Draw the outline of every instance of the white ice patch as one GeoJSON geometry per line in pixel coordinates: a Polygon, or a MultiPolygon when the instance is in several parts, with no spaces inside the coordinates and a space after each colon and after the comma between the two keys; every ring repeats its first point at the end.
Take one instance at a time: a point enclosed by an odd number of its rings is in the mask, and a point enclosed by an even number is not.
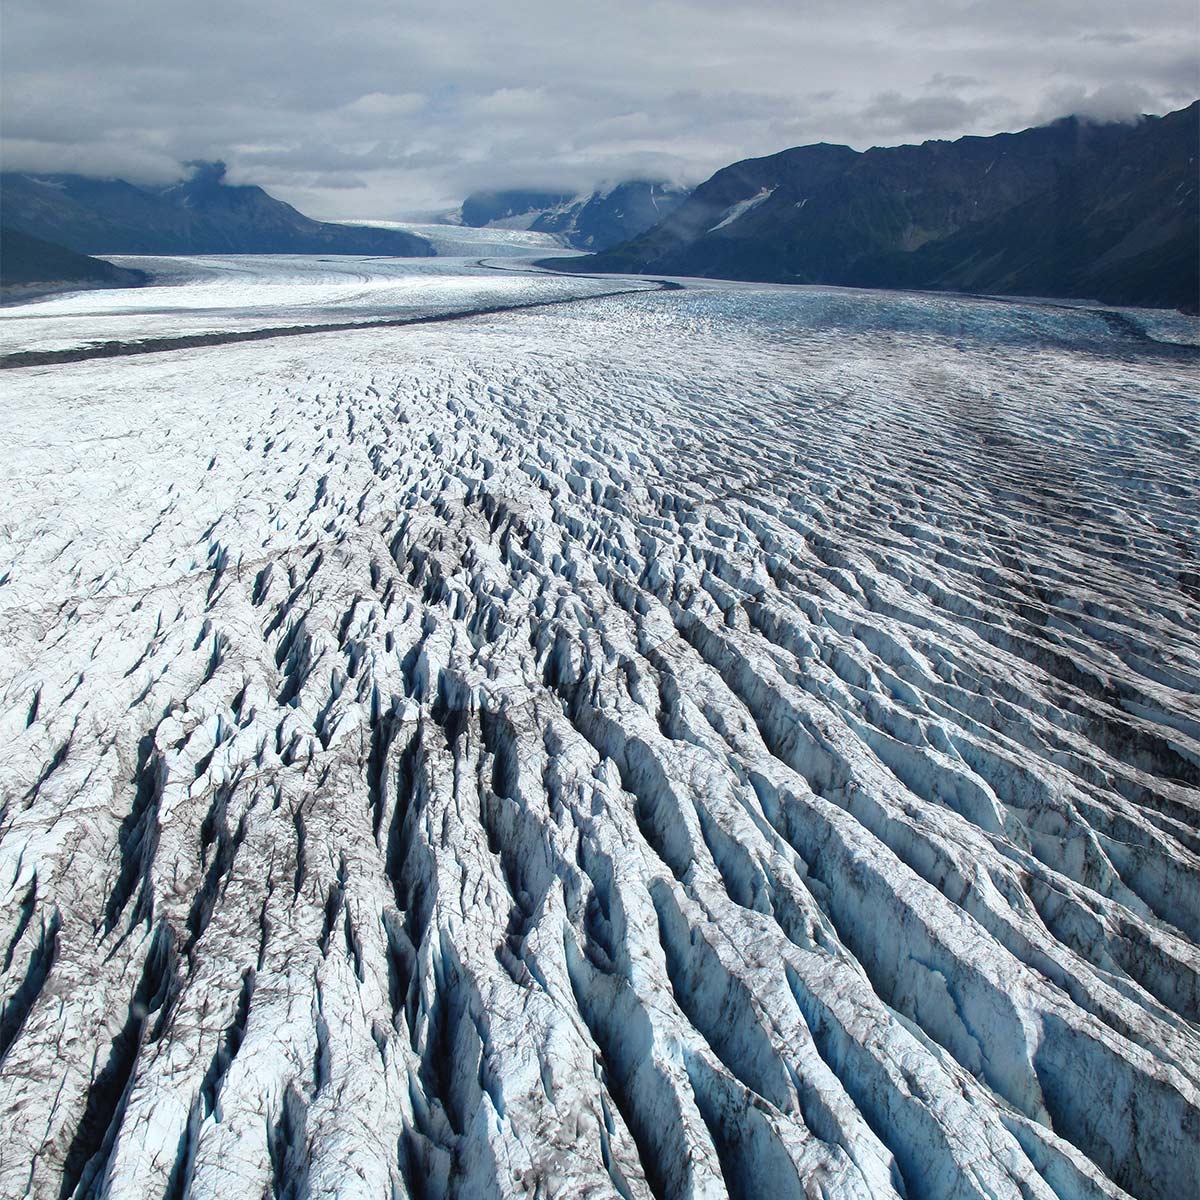
{"type": "Polygon", "coordinates": [[[764,187],[752,197],[738,202],[726,209],[721,220],[715,225],[710,228],[709,233],[728,226],[759,206],[768,199],[776,189],[764,187]]]}
{"type": "Polygon", "coordinates": [[[399,230],[411,233],[431,243],[440,258],[475,258],[481,255],[492,257],[543,257],[549,254],[574,252],[563,248],[561,240],[554,234],[531,231],[522,226],[477,228],[463,225],[379,220],[343,221],[342,223],[399,230]]]}
{"type": "Polygon", "coordinates": [[[149,272],[152,281],[146,286],[71,293],[24,304],[0,307],[0,353],[59,350],[105,342],[226,332],[285,326],[335,324],[444,314],[480,308],[589,295],[654,284],[513,270],[515,252],[525,259],[575,253],[527,239],[544,235],[519,234],[508,244],[501,231],[448,228],[445,246],[457,255],[416,259],[338,255],[111,256],[111,262],[149,272]],[[489,267],[493,257],[504,261],[489,267]]]}

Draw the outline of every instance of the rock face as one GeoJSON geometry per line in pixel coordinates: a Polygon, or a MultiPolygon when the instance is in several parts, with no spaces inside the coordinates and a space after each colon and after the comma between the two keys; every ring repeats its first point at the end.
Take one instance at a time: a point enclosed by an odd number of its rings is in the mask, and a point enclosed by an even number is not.
{"type": "Polygon", "coordinates": [[[1068,1200],[1189,1195],[1200,1170],[1198,590],[1194,354],[1131,336],[1132,323],[1089,313],[958,302],[718,289],[651,294],[450,326],[211,349],[7,377],[0,685],[4,807],[0,835],[0,1195],[45,1197],[901,1197],[1068,1200]]]}
{"type": "Polygon", "coordinates": [[[7,172],[0,177],[5,225],[85,254],[140,254],[309,253],[429,256],[433,250],[423,239],[398,230],[344,225],[314,221],[256,186],[234,186],[225,182],[225,163],[191,163],[191,178],[168,186],[137,185],[118,179],[95,179],[74,175],[27,175],[7,172]]]}
{"type": "Polygon", "coordinates": [[[644,181],[628,181],[583,195],[518,190],[474,193],[464,201],[460,217],[465,225],[476,227],[516,228],[558,235],[568,246],[583,250],[605,250],[640,234],[671,215],[689,195],[688,190],[669,183],[644,181]]]}
{"type": "Polygon", "coordinates": [[[1137,123],[1098,125],[1071,118],[1019,133],[869,150],[861,155],[847,146],[812,145],[728,166],[699,187],[678,211],[627,244],[568,268],[861,286],[927,288],[1098,299],[1109,303],[1196,308],[1200,300],[1200,189],[1196,147],[1200,144],[1200,100],[1185,110],[1137,123]]]}

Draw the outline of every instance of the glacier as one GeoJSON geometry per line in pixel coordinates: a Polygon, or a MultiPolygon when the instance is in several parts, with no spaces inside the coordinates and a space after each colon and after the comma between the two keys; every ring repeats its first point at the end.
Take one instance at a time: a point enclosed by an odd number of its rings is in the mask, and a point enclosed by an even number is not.
{"type": "MultiPolygon", "coordinates": [[[[505,268],[503,261],[523,245],[526,258],[542,235],[518,234],[519,243],[458,237],[476,256],[446,255],[420,261],[357,256],[249,255],[178,256],[112,256],[112,262],[133,267],[152,276],[149,286],[68,293],[5,309],[0,319],[0,356],[35,355],[171,338],[235,336],[275,329],[302,331],[314,328],[429,319],[486,309],[656,287],[651,281],[534,274],[525,267],[505,268]]],[[[410,231],[425,227],[393,223],[393,227],[410,231]]]]}
{"type": "Polygon", "coordinates": [[[109,337],[292,323],[297,310],[334,314],[574,295],[574,304],[401,329],[346,331],[6,371],[0,506],[0,1195],[16,1197],[655,1197],[1160,1198],[1194,1195],[1200,1172],[1200,503],[1196,327],[1181,316],[1011,301],[712,283],[606,297],[623,285],[457,263],[343,264],[182,262],[178,293],[71,296],[0,313],[5,350],[84,346],[109,337]]]}

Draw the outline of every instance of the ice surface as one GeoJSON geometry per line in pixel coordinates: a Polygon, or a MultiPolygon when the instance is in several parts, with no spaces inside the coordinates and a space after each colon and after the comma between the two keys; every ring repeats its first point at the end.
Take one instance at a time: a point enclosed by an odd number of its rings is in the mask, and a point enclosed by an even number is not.
{"type": "MultiPolygon", "coordinates": [[[[550,299],[594,295],[635,287],[654,287],[647,281],[601,279],[513,270],[511,265],[488,266],[494,247],[484,241],[473,257],[459,255],[418,260],[353,256],[265,256],[231,255],[179,257],[114,256],[111,261],[149,272],[153,284],[140,288],[74,292],[33,303],[0,308],[0,354],[68,349],[107,342],[216,333],[274,326],[323,325],[431,315],[550,299]]],[[[524,247],[524,257],[544,256],[546,251],[524,247]]]]}
{"type": "Polygon", "coordinates": [[[562,240],[554,234],[511,228],[488,227],[484,228],[434,223],[374,220],[344,222],[380,228],[391,228],[413,233],[431,243],[439,257],[460,257],[469,258],[485,255],[489,257],[544,257],[549,254],[571,256],[582,253],[564,247],[562,240]]]}
{"type": "MultiPolygon", "coordinates": [[[[8,372],[0,479],[0,1196],[236,1197],[1185,1197],[1200,1174],[1200,774],[1195,351],[1151,341],[1132,315],[954,299],[712,285],[401,330],[338,333],[8,372]]],[[[95,337],[95,309],[58,309],[58,338],[95,337]]],[[[247,278],[243,308],[278,319],[247,278]]]]}

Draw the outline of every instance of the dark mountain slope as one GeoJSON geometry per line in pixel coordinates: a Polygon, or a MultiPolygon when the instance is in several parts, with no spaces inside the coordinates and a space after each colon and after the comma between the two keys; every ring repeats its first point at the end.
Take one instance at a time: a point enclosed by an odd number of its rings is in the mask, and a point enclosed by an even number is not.
{"type": "Polygon", "coordinates": [[[492,226],[516,227],[556,234],[574,248],[605,250],[643,232],[675,211],[689,195],[686,189],[662,182],[636,180],[625,182],[584,195],[530,191],[512,191],[472,194],[463,203],[461,215],[464,224],[477,227],[492,226]]]}
{"type": "Polygon", "coordinates": [[[118,179],[101,180],[72,175],[37,176],[7,173],[0,177],[5,225],[83,253],[170,254],[203,253],[314,253],[425,256],[433,253],[427,242],[406,232],[317,222],[255,186],[231,186],[224,181],[224,163],[195,164],[192,178],[166,187],[135,185],[118,179]]]}
{"type": "Polygon", "coordinates": [[[25,298],[44,292],[73,287],[129,287],[141,285],[148,278],[143,272],[119,267],[109,262],[79,254],[62,246],[36,238],[5,226],[0,226],[0,297],[7,299],[19,296],[25,298]]]}
{"type": "Polygon", "coordinates": [[[1197,148],[1200,143],[1199,107],[1145,123],[1110,152],[1086,155],[1060,164],[1053,182],[1036,195],[989,220],[970,224],[948,237],[925,244],[909,254],[886,255],[859,263],[853,282],[978,291],[1100,299],[1110,303],[1175,306],[1196,310],[1200,297],[1200,185],[1197,172],[1197,148]]]}
{"type": "Polygon", "coordinates": [[[462,224],[470,227],[481,228],[512,223],[512,227],[524,225],[526,216],[531,221],[544,212],[569,203],[573,199],[572,193],[517,189],[498,191],[482,191],[473,193],[464,200],[460,212],[462,224]]]}
{"type": "Polygon", "coordinates": [[[610,251],[571,263],[570,269],[666,273],[790,282],[942,288],[1087,297],[1122,303],[1194,305],[1198,278],[1195,249],[1200,231],[1196,193],[1196,156],[1199,104],[1165,117],[1146,117],[1135,125],[1097,125],[1071,118],[1018,133],[855,152],[847,147],[814,145],[732,165],[699,187],[677,212],[641,236],[610,251]]]}

